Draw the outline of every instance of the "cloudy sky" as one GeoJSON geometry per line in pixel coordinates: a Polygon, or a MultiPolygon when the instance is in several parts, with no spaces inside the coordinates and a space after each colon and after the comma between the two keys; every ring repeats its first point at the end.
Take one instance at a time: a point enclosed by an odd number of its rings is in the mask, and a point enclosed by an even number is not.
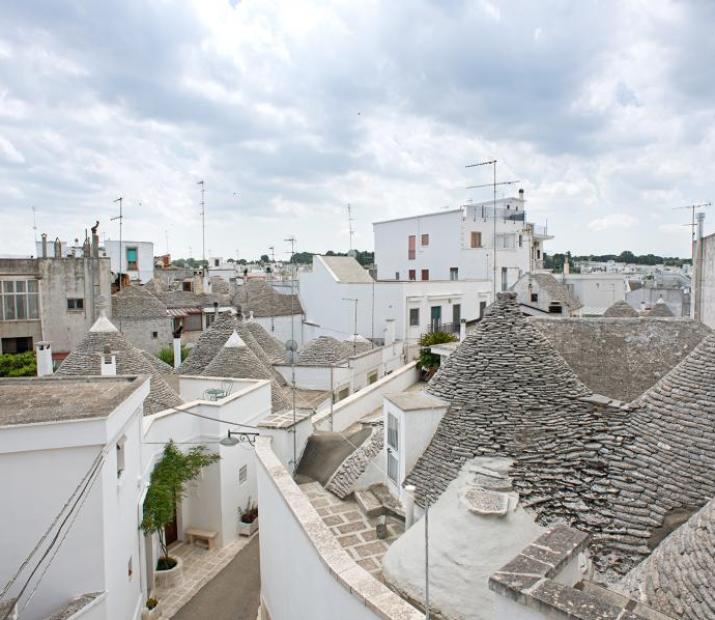
{"type": "MultiPolygon", "coordinates": [[[[198,180],[206,180],[207,255],[253,257],[275,245],[277,256],[289,249],[285,239],[294,234],[300,250],[348,249],[346,203],[353,205],[357,248],[372,248],[371,222],[489,198],[489,190],[466,190],[464,186],[491,181],[488,169],[465,169],[465,164],[496,157],[500,180],[520,179],[527,195],[529,220],[548,225],[555,237],[546,251],[689,254],[689,213],[672,207],[711,199],[715,165],[715,82],[713,78],[715,3],[650,0],[503,2],[485,0],[315,1],[214,0],[176,1],[6,0],[0,8],[0,254],[32,254],[32,206],[36,206],[39,231],[73,240],[98,218],[104,235],[118,238],[115,197],[125,197],[125,238],[154,240],[157,254],[168,246],[174,256],[202,255],[198,180]]],[[[715,229],[715,208],[705,230],[715,229]]]]}

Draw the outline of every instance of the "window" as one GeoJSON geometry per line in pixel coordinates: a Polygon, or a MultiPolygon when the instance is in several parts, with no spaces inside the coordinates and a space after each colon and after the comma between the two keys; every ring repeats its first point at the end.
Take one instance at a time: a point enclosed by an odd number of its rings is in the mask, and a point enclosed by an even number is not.
{"type": "Polygon", "coordinates": [[[523,238],[521,234],[518,237],[518,245],[520,248],[523,247],[523,238]]]}
{"type": "Polygon", "coordinates": [[[422,234],[421,237],[421,245],[424,246],[428,246],[429,244],[429,234],[422,234]]]}
{"type": "Polygon", "coordinates": [[[453,267],[451,268],[450,269],[450,280],[455,281],[459,280],[458,279],[458,269],[457,267],[453,267]]]}
{"type": "Polygon", "coordinates": [[[455,330],[459,327],[461,319],[461,304],[454,304],[452,307],[452,320],[455,330]]]}
{"type": "Polygon", "coordinates": [[[387,443],[389,447],[396,451],[399,449],[399,439],[398,435],[399,425],[398,419],[392,414],[388,412],[387,443]]]}
{"type": "Polygon", "coordinates": [[[244,485],[247,481],[247,465],[242,465],[239,469],[239,485],[244,485]]]}
{"type": "Polygon", "coordinates": [[[138,251],[136,247],[126,247],[126,255],[127,271],[134,271],[138,270],[138,251]]]}
{"type": "Polygon", "coordinates": [[[480,301],[479,308],[479,317],[482,318],[486,309],[487,305],[487,301],[480,301]]]}
{"type": "Polygon", "coordinates": [[[508,271],[507,267],[502,267],[501,270],[501,290],[504,291],[507,289],[508,281],[508,271]]]}
{"type": "Polygon", "coordinates": [[[215,313],[211,312],[212,313],[206,313],[206,328],[210,327],[213,323],[216,317],[215,313]]]}
{"type": "Polygon", "coordinates": [[[408,276],[409,280],[413,281],[416,280],[416,270],[412,269],[410,269],[408,273],[408,276]]]}
{"type": "Polygon", "coordinates": [[[33,341],[32,337],[12,337],[10,338],[4,338],[0,339],[0,352],[5,353],[11,353],[11,354],[28,352],[33,350],[33,341]]]}
{"type": "Polygon", "coordinates": [[[10,321],[11,320],[32,320],[39,319],[38,280],[19,280],[15,281],[7,280],[0,282],[0,320],[10,321]]]}
{"type": "Polygon", "coordinates": [[[395,280],[399,280],[400,279],[400,275],[399,272],[395,272],[395,280]]]}
{"type": "Polygon", "coordinates": [[[184,331],[202,331],[202,319],[201,314],[195,313],[197,314],[191,314],[186,316],[184,320],[184,331]]]}
{"type": "Polygon", "coordinates": [[[414,260],[416,257],[416,236],[411,234],[408,238],[408,260],[414,260]]]}
{"type": "Polygon", "coordinates": [[[537,259],[541,259],[541,250],[537,249],[537,259]]]}
{"type": "Polygon", "coordinates": [[[152,337],[153,339],[157,339],[158,337],[158,333],[157,331],[153,331],[152,333],[152,337]]]}
{"type": "Polygon", "coordinates": [[[186,292],[192,292],[193,290],[193,282],[191,281],[186,281],[182,282],[182,290],[186,292]]]}
{"type": "Polygon", "coordinates": [[[117,478],[120,478],[125,468],[125,450],[126,436],[122,436],[118,441],[116,445],[116,468],[117,478]]]}
{"type": "Polygon", "coordinates": [[[554,313],[561,314],[562,312],[562,307],[560,303],[554,302],[556,303],[551,303],[549,306],[549,313],[554,313]]]}
{"type": "Polygon", "coordinates": [[[411,308],[409,311],[409,326],[419,326],[420,322],[419,315],[419,308],[411,308]]]}
{"type": "Polygon", "coordinates": [[[538,302],[538,294],[536,293],[531,293],[530,298],[531,302],[536,303],[538,302]]]}
{"type": "Polygon", "coordinates": [[[219,263],[219,259],[214,259],[214,265],[215,267],[219,267],[220,261],[219,263]]]}
{"type": "Polygon", "coordinates": [[[394,454],[388,451],[387,456],[387,472],[388,476],[393,483],[398,484],[398,463],[396,458],[394,454]]]}
{"type": "Polygon", "coordinates": [[[427,269],[422,269],[421,272],[421,280],[426,281],[424,280],[429,280],[429,270],[427,269]]]}
{"type": "Polygon", "coordinates": [[[341,401],[349,396],[349,386],[346,386],[338,391],[336,399],[335,403],[336,402],[341,401]]]}
{"type": "Polygon", "coordinates": [[[84,309],[83,298],[67,298],[67,311],[80,311],[84,309]]]}
{"type": "Polygon", "coordinates": [[[481,239],[481,232],[472,231],[471,233],[470,242],[470,247],[473,248],[480,248],[482,244],[481,239]]]}
{"type": "Polygon", "coordinates": [[[376,370],[370,373],[369,373],[367,377],[367,381],[368,385],[376,383],[378,379],[378,371],[376,370]]]}

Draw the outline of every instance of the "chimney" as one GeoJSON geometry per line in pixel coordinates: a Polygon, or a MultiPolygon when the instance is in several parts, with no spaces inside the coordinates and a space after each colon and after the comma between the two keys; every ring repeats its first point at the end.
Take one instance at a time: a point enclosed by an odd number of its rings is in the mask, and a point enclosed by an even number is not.
{"type": "Polygon", "coordinates": [[[62,250],[61,241],[57,237],[54,242],[54,258],[61,258],[62,256],[62,250]]]}
{"type": "Polygon", "coordinates": [[[392,345],[395,340],[395,319],[386,319],[385,323],[384,334],[384,346],[392,345]]]}
{"type": "Polygon", "coordinates": [[[112,354],[110,350],[109,345],[104,346],[104,352],[101,358],[101,376],[116,376],[117,372],[116,358],[115,354],[112,354]]]}
{"type": "Polygon", "coordinates": [[[87,233],[87,230],[85,228],[85,239],[83,243],[83,258],[89,258],[91,255],[91,245],[89,237],[87,233]]]}
{"type": "Polygon", "coordinates": [[[42,244],[41,257],[43,258],[47,258],[47,233],[42,233],[41,237],[42,239],[42,244]]]}
{"type": "Polygon", "coordinates": [[[563,275],[565,276],[570,274],[570,264],[568,258],[568,256],[566,256],[564,261],[563,268],[563,275]]]}
{"type": "Polygon", "coordinates": [[[36,356],[37,376],[40,377],[51,375],[53,374],[53,367],[51,343],[46,341],[39,341],[36,346],[36,356]]]}
{"type": "Polygon", "coordinates": [[[466,320],[467,319],[463,318],[460,321],[460,327],[459,338],[460,342],[464,340],[465,339],[467,334],[466,329],[466,320]]]}
{"type": "Polygon", "coordinates": [[[99,239],[98,232],[99,221],[96,221],[95,226],[91,227],[92,236],[91,237],[91,253],[92,257],[97,258],[99,257],[99,239]]]}
{"type": "Polygon", "coordinates": [[[405,516],[405,530],[410,528],[414,521],[414,498],[416,491],[416,487],[413,485],[406,485],[404,488],[404,492],[400,498],[402,503],[405,516]]]}
{"type": "Polygon", "coordinates": [[[518,192],[519,194],[519,199],[523,202],[525,199],[525,193],[523,188],[520,188],[518,192]]]}
{"type": "Polygon", "coordinates": [[[182,362],[181,355],[182,355],[181,348],[181,338],[175,336],[173,339],[174,364],[174,368],[178,369],[182,362]]]}
{"type": "Polygon", "coordinates": [[[249,312],[249,316],[248,320],[251,321],[255,320],[254,319],[254,311],[252,310],[250,311],[249,312]]]}
{"type": "Polygon", "coordinates": [[[214,301],[213,303],[214,311],[214,319],[217,319],[219,314],[218,309],[219,305],[218,302],[214,301]]]}

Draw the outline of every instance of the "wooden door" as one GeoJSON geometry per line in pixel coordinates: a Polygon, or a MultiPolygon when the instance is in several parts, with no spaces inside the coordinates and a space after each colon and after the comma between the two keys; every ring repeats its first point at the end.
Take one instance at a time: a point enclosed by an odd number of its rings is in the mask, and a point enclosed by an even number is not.
{"type": "Polygon", "coordinates": [[[174,542],[178,541],[178,527],[176,510],[175,508],[174,513],[173,520],[165,526],[164,531],[165,535],[165,539],[167,547],[174,542]]]}

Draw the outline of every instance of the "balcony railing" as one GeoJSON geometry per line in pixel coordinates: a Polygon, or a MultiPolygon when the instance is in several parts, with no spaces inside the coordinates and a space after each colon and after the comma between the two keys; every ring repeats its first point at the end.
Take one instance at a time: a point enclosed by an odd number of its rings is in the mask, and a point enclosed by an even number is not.
{"type": "Polygon", "coordinates": [[[431,333],[442,332],[456,334],[460,333],[460,322],[454,323],[455,322],[443,323],[438,320],[432,320],[429,327],[429,332],[431,333]]]}

